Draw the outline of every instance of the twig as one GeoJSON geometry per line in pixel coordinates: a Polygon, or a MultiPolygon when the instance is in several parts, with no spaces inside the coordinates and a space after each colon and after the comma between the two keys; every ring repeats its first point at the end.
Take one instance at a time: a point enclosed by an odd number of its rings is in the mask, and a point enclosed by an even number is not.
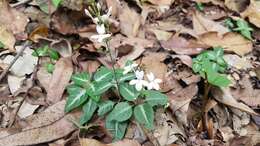
{"type": "Polygon", "coordinates": [[[14,4],[11,4],[11,7],[17,7],[24,4],[31,2],[33,0],[23,0],[14,4]]]}
{"type": "Polygon", "coordinates": [[[6,75],[10,69],[17,60],[22,54],[26,47],[28,47],[30,45],[30,41],[26,41],[22,48],[21,49],[16,55],[15,57],[6,69],[1,73],[0,78],[0,83],[2,80],[6,75]]]}

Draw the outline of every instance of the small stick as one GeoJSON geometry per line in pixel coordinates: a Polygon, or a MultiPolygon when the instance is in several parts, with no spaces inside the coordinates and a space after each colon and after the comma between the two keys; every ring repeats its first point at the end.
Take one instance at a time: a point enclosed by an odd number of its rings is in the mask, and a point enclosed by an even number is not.
{"type": "Polygon", "coordinates": [[[6,69],[1,73],[0,78],[0,83],[2,80],[6,75],[9,71],[10,69],[17,60],[22,54],[26,47],[28,47],[30,45],[30,41],[26,41],[22,48],[21,49],[16,55],[15,57],[6,69]]]}

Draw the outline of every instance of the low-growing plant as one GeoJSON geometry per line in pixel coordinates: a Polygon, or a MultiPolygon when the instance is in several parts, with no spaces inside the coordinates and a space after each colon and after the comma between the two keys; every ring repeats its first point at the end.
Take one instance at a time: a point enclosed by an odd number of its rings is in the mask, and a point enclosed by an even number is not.
{"type": "Polygon", "coordinates": [[[192,68],[194,72],[199,74],[204,80],[204,92],[203,99],[202,122],[203,130],[207,130],[208,132],[207,125],[207,120],[206,105],[208,101],[208,98],[209,92],[212,86],[223,87],[227,87],[230,83],[230,81],[225,74],[225,70],[226,71],[228,66],[223,57],[224,53],[224,52],[223,48],[219,47],[215,47],[213,51],[207,51],[203,52],[193,59],[193,63],[192,68]]]}
{"type": "Polygon", "coordinates": [[[234,20],[230,18],[229,18],[225,20],[225,25],[232,31],[236,31],[238,32],[246,38],[250,40],[252,40],[251,32],[254,30],[248,25],[247,21],[246,21],[242,19],[234,20]]]}
{"type": "Polygon", "coordinates": [[[1,41],[0,44],[0,48],[4,48],[4,45],[1,41]]]}
{"type": "Polygon", "coordinates": [[[63,0],[52,0],[53,5],[57,8],[58,6],[59,8],[59,6],[63,0]]]}
{"type": "Polygon", "coordinates": [[[204,10],[204,6],[203,3],[200,2],[196,2],[195,5],[196,9],[200,11],[203,11],[204,10]]]}
{"type": "Polygon", "coordinates": [[[55,50],[49,47],[47,46],[49,45],[45,45],[44,47],[37,48],[32,54],[33,56],[40,57],[48,57],[50,58],[50,62],[45,64],[45,66],[46,70],[50,73],[52,73],[55,68],[54,66],[54,62],[58,60],[59,58],[59,53],[55,50]]]}
{"type": "Polygon", "coordinates": [[[82,125],[87,124],[95,114],[100,117],[105,119],[105,127],[110,131],[114,138],[115,141],[123,138],[130,121],[134,121],[148,129],[153,129],[154,125],[154,111],[159,106],[165,106],[168,102],[167,96],[158,91],[160,89],[159,84],[162,80],[156,79],[153,73],[146,74],[147,80],[145,80],[144,72],[137,64],[132,61],[127,61],[123,68],[115,68],[115,60],[112,55],[109,45],[110,36],[113,35],[109,31],[109,18],[112,7],[105,15],[101,15],[101,8],[99,4],[95,3],[95,1],[90,1],[89,8],[85,10],[86,14],[91,18],[96,25],[97,33],[99,34],[89,37],[105,46],[107,54],[110,58],[112,63],[112,69],[103,66],[98,69],[95,73],[91,74],[84,72],[74,74],[71,79],[72,83],[67,88],[68,96],[65,108],[65,112],[69,112],[76,108],[81,108],[83,112],[79,120],[79,124],[82,125]]]}

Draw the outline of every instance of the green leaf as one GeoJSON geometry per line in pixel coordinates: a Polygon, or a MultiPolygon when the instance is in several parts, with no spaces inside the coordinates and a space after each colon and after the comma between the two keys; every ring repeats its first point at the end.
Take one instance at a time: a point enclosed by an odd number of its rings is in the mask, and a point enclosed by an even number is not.
{"type": "Polygon", "coordinates": [[[112,80],[113,76],[113,74],[111,70],[105,67],[101,67],[95,74],[94,76],[94,80],[97,82],[100,82],[103,81],[101,82],[108,81],[112,80]]]}
{"type": "Polygon", "coordinates": [[[47,63],[46,66],[47,72],[49,73],[53,73],[54,69],[55,69],[55,65],[51,63],[47,63]]]}
{"type": "Polygon", "coordinates": [[[80,118],[80,124],[82,125],[88,122],[92,117],[94,113],[97,108],[97,103],[93,100],[90,98],[87,103],[84,104],[83,109],[83,113],[80,118]]]}
{"type": "Polygon", "coordinates": [[[128,81],[136,78],[135,74],[133,73],[129,73],[124,75],[118,79],[119,83],[126,81],[128,81]]]}
{"type": "Polygon", "coordinates": [[[132,115],[132,106],[131,106],[126,102],[121,102],[117,104],[114,108],[109,114],[107,117],[109,121],[113,121],[114,120],[120,122],[122,122],[128,120],[132,115]]]}
{"type": "Polygon", "coordinates": [[[39,48],[38,48],[35,50],[34,51],[32,54],[34,56],[39,57],[48,56],[48,50],[49,48],[46,44],[46,46],[39,48]]]}
{"type": "Polygon", "coordinates": [[[127,120],[126,122],[122,122],[112,121],[106,120],[105,126],[107,130],[108,129],[110,131],[113,136],[113,141],[115,141],[123,139],[124,136],[128,125],[128,124],[127,120]]]}
{"type": "Polygon", "coordinates": [[[104,101],[99,104],[98,115],[101,116],[105,115],[105,114],[113,109],[115,103],[114,102],[110,100],[105,100],[107,101],[104,101]]]}
{"type": "Polygon", "coordinates": [[[167,104],[168,100],[168,97],[160,92],[158,91],[151,90],[147,90],[144,92],[146,97],[145,101],[147,101],[147,103],[148,103],[152,106],[158,105],[162,105],[162,106],[167,104]]]}
{"type": "Polygon", "coordinates": [[[86,101],[88,96],[87,97],[86,90],[82,88],[75,85],[71,85],[67,87],[67,91],[69,94],[65,107],[65,112],[68,112],[79,106],[86,101]]]}
{"type": "Polygon", "coordinates": [[[99,82],[94,84],[95,88],[94,92],[95,91],[93,94],[96,95],[101,95],[102,94],[112,87],[114,85],[110,82],[106,81],[102,82],[99,82]]]}
{"type": "Polygon", "coordinates": [[[204,7],[202,3],[198,2],[196,2],[196,9],[200,11],[203,11],[204,9],[204,7]]]}
{"type": "Polygon", "coordinates": [[[237,26],[238,27],[233,30],[238,31],[244,36],[244,37],[250,40],[252,40],[251,34],[251,30],[252,31],[254,30],[250,27],[249,26],[248,24],[245,20],[239,19],[236,21],[237,26]]]}
{"type": "Polygon", "coordinates": [[[89,82],[90,78],[90,75],[86,72],[81,72],[83,73],[78,73],[73,75],[71,79],[74,83],[74,84],[78,85],[82,87],[86,86],[90,81],[89,82]]]}
{"type": "Polygon", "coordinates": [[[130,85],[127,83],[121,83],[119,86],[119,90],[120,94],[124,97],[125,100],[129,101],[133,101],[137,99],[140,94],[140,92],[138,92],[134,86],[130,85]]]}
{"type": "Polygon", "coordinates": [[[0,48],[4,48],[4,45],[1,41],[0,44],[0,48]]]}
{"type": "Polygon", "coordinates": [[[58,7],[62,1],[63,0],[52,0],[53,5],[56,7],[58,7]]]}
{"type": "Polygon", "coordinates": [[[134,109],[134,116],[137,121],[141,124],[145,124],[143,125],[148,129],[153,129],[154,116],[154,112],[152,106],[150,104],[146,103],[143,104],[139,105],[137,105],[134,109]]]}
{"type": "Polygon", "coordinates": [[[212,73],[207,75],[209,76],[208,81],[208,82],[213,85],[220,87],[226,87],[232,82],[224,75],[223,75],[216,73],[212,73]]]}
{"type": "Polygon", "coordinates": [[[192,66],[193,71],[196,73],[200,71],[201,69],[201,65],[197,63],[193,63],[192,66]]]}
{"type": "Polygon", "coordinates": [[[51,59],[56,60],[60,59],[59,58],[59,54],[56,50],[49,48],[48,53],[51,59]]]}

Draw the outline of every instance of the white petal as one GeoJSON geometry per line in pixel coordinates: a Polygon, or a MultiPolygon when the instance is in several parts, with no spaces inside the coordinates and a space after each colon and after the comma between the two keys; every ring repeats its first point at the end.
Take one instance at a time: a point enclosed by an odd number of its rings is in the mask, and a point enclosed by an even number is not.
{"type": "Polygon", "coordinates": [[[155,79],[154,82],[159,83],[163,82],[162,81],[161,79],[155,79]]]}
{"type": "Polygon", "coordinates": [[[134,63],[132,64],[131,65],[132,69],[133,69],[139,65],[135,63],[134,63]]]}
{"type": "Polygon", "coordinates": [[[96,29],[99,35],[100,34],[105,34],[106,33],[106,29],[104,24],[100,24],[102,25],[96,25],[96,29]]]}
{"type": "Polygon", "coordinates": [[[149,91],[150,90],[153,89],[153,84],[151,83],[149,83],[147,87],[149,91]]]}
{"type": "Polygon", "coordinates": [[[131,71],[131,68],[124,68],[123,74],[126,74],[131,71]]]}
{"type": "Polygon", "coordinates": [[[143,80],[142,81],[143,86],[147,86],[148,88],[149,83],[147,81],[143,80]]]}
{"type": "Polygon", "coordinates": [[[92,20],[93,18],[88,9],[85,9],[85,13],[88,17],[89,16],[92,20]]]}
{"type": "Polygon", "coordinates": [[[99,22],[99,20],[96,16],[96,18],[93,18],[93,22],[96,24],[100,23],[99,22]]]}
{"type": "Polygon", "coordinates": [[[149,81],[153,81],[155,78],[153,73],[151,71],[150,73],[146,75],[149,81]]]}
{"type": "Polygon", "coordinates": [[[142,71],[138,71],[138,69],[135,73],[135,74],[137,78],[137,79],[142,80],[144,75],[144,72],[142,71]]]}
{"type": "Polygon", "coordinates": [[[141,82],[137,82],[135,86],[135,87],[137,91],[141,91],[142,89],[142,83],[141,82]]]}
{"type": "Polygon", "coordinates": [[[110,37],[112,34],[105,34],[101,35],[93,35],[89,38],[94,39],[101,43],[102,42],[106,39],[110,37]]]}
{"type": "Polygon", "coordinates": [[[134,85],[137,84],[138,80],[131,80],[129,83],[130,85],[134,85]]]}
{"type": "Polygon", "coordinates": [[[159,84],[155,83],[154,82],[153,87],[155,90],[159,90],[160,88],[159,84]]]}

